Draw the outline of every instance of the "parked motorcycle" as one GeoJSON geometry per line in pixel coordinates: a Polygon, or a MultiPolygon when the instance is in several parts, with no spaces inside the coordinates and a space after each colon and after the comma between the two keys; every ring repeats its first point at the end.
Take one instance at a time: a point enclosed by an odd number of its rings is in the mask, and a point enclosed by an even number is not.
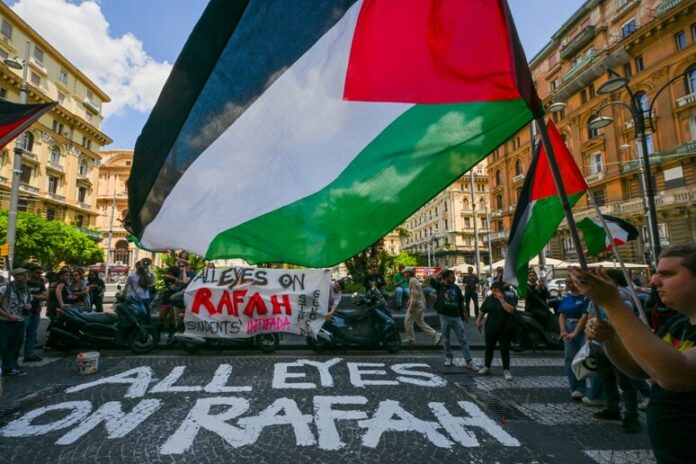
{"type": "Polygon", "coordinates": [[[518,312],[518,324],[513,333],[513,337],[511,341],[511,350],[514,352],[521,352],[526,350],[547,349],[555,350],[564,348],[563,342],[559,340],[559,332],[549,332],[533,317],[529,314],[524,312],[518,312]]]}
{"type": "MultiPolygon", "coordinates": [[[[277,333],[261,334],[245,338],[210,338],[188,335],[185,332],[185,325],[183,317],[178,317],[177,332],[174,336],[175,341],[181,344],[184,351],[190,354],[196,354],[206,346],[219,348],[234,347],[255,347],[265,353],[273,353],[278,347],[281,339],[277,333]]],[[[170,300],[173,306],[181,311],[185,311],[184,295],[184,291],[175,293],[171,296],[170,300]]]]}
{"type": "Polygon", "coordinates": [[[152,321],[150,316],[134,303],[119,299],[115,305],[115,313],[102,313],[82,312],[74,308],[66,308],[58,311],[58,317],[50,322],[48,329],[49,333],[48,344],[55,349],[60,350],[90,346],[128,346],[135,354],[145,354],[151,352],[157,344],[157,335],[155,330],[156,320],[152,321]]]}
{"type": "Polygon", "coordinates": [[[352,346],[384,346],[389,352],[396,353],[401,349],[401,338],[395,323],[386,308],[386,302],[381,294],[373,289],[365,295],[354,295],[353,302],[359,309],[340,309],[336,311],[331,319],[326,321],[318,332],[315,337],[310,336],[306,339],[308,347],[317,352],[322,352],[329,347],[352,346]]]}

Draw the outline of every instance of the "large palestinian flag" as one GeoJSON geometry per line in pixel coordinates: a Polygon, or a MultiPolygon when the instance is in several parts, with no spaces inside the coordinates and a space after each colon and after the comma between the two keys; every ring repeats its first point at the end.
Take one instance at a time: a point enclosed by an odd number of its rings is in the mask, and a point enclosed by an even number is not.
{"type": "MultiPolygon", "coordinates": [[[[504,270],[504,281],[516,285],[521,296],[526,296],[526,286],[529,262],[542,251],[544,247],[551,239],[565,216],[560,197],[553,179],[546,150],[540,144],[530,166],[517,204],[512,227],[509,238],[504,270]]],[[[583,176],[553,122],[549,120],[547,127],[551,143],[563,182],[564,188],[571,206],[575,205],[588,188],[583,176]]]]}
{"type": "Polygon", "coordinates": [[[6,145],[30,126],[43,114],[57,104],[55,102],[44,104],[20,104],[14,103],[0,99],[0,149],[6,145]]]}
{"type": "Polygon", "coordinates": [[[188,41],[136,145],[134,166],[129,182],[129,227],[145,247],[184,249],[212,258],[240,257],[252,262],[285,262],[311,266],[334,265],[375,242],[542,112],[505,0],[252,0],[246,1],[212,0],[188,41]]]}

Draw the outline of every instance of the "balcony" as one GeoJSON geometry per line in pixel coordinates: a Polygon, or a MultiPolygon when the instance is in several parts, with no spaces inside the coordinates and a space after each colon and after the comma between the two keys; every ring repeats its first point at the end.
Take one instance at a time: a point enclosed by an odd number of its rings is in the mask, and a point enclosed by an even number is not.
{"type": "Polygon", "coordinates": [[[490,237],[491,241],[507,240],[509,237],[509,232],[507,231],[501,231],[499,232],[495,232],[490,234],[490,237]]]}
{"type": "Polygon", "coordinates": [[[23,149],[22,152],[22,158],[33,163],[37,163],[39,162],[38,155],[29,151],[23,149]]]}
{"type": "Polygon", "coordinates": [[[677,107],[682,107],[696,102],[696,92],[694,92],[679,98],[676,101],[677,107]]]}
{"type": "Polygon", "coordinates": [[[64,169],[63,166],[58,163],[52,161],[48,161],[46,167],[51,170],[56,171],[60,173],[64,173],[64,169]]]}
{"type": "Polygon", "coordinates": [[[560,53],[561,59],[567,59],[574,55],[586,45],[592,41],[596,34],[596,27],[593,25],[588,25],[565,45],[561,47],[560,53]]]}
{"type": "Polygon", "coordinates": [[[656,16],[658,17],[666,13],[673,8],[680,4],[684,0],[671,0],[661,3],[656,9],[656,16]]]}
{"type": "Polygon", "coordinates": [[[600,171],[585,177],[586,183],[589,184],[595,183],[601,180],[605,177],[605,173],[602,171],[600,171]]]}
{"type": "Polygon", "coordinates": [[[36,195],[39,193],[39,188],[30,185],[25,183],[20,183],[19,189],[24,192],[36,195]]]}
{"type": "Polygon", "coordinates": [[[52,192],[48,192],[47,194],[50,199],[60,202],[65,202],[65,197],[61,195],[52,192]]]}
{"type": "Polygon", "coordinates": [[[513,177],[512,181],[515,183],[520,181],[524,179],[525,175],[522,173],[513,177]]]}
{"type": "Polygon", "coordinates": [[[84,105],[86,109],[95,114],[95,115],[100,113],[101,109],[97,104],[93,102],[89,99],[85,97],[83,101],[83,105],[84,105]]]}
{"type": "Polygon", "coordinates": [[[562,77],[562,81],[565,82],[569,80],[583,68],[594,60],[596,56],[596,49],[590,49],[584,56],[576,61],[573,65],[570,70],[565,73],[562,77]]]}
{"type": "Polygon", "coordinates": [[[77,206],[83,209],[90,210],[92,209],[92,206],[90,204],[83,202],[78,201],[77,204],[77,206]]]}
{"type": "Polygon", "coordinates": [[[32,55],[29,59],[29,63],[31,67],[38,71],[44,76],[48,76],[48,71],[46,67],[42,62],[38,60],[33,56],[32,55]]]}
{"type": "Polygon", "coordinates": [[[77,230],[87,235],[91,238],[97,240],[102,240],[103,238],[103,233],[101,232],[82,227],[76,227],[77,230]]]}

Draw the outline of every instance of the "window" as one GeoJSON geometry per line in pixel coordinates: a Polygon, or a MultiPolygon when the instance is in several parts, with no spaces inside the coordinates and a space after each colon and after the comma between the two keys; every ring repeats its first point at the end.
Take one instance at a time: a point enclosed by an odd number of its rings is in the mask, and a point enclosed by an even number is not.
{"type": "Polygon", "coordinates": [[[648,96],[645,92],[640,92],[635,95],[635,101],[638,108],[643,111],[644,118],[648,119],[650,116],[649,112],[650,108],[650,104],[648,96]]]}
{"type": "Polygon", "coordinates": [[[64,105],[65,97],[64,93],[58,92],[58,102],[59,104],[64,105]]]}
{"type": "Polygon", "coordinates": [[[0,60],[4,60],[9,58],[9,56],[8,52],[3,49],[0,48],[0,60]]]}
{"type": "Polygon", "coordinates": [[[82,215],[76,215],[75,218],[75,225],[78,227],[83,227],[84,221],[84,216],[82,215]]]}
{"type": "Polygon", "coordinates": [[[33,55],[34,59],[39,63],[43,64],[44,53],[43,50],[38,47],[34,46],[34,50],[33,55]]]}
{"type": "Polygon", "coordinates": [[[94,101],[94,96],[92,91],[88,90],[86,92],[86,96],[87,100],[92,101],[94,101]]]}
{"type": "Polygon", "coordinates": [[[503,205],[502,198],[502,194],[501,196],[500,194],[496,196],[496,205],[497,209],[502,209],[503,205]]]}
{"type": "Polygon", "coordinates": [[[32,71],[31,73],[30,80],[30,81],[34,86],[39,87],[40,87],[41,83],[41,79],[39,75],[32,71]]]}
{"type": "Polygon", "coordinates": [[[497,231],[504,231],[504,227],[503,222],[502,220],[498,220],[496,224],[497,224],[497,231]]]}
{"type": "Polygon", "coordinates": [[[691,138],[692,141],[696,141],[696,116],[692,116],[689,120],[689,123],[691,138]]]}
{"type": "Polygon", "coordinates": [[[48,179],[48,192],[52,194],[56,194],[58,189],[58,178],[53,176],[49,176],[48,179]]]}
{"type": "Polygon", "coordinates": [[[22,164],[20,176],[20,182],[26,184],[30,184],[33,172],[33,171],[32,167],[28,166],[29,165],[22,164]]]}
{"type": "Polygon", "coordinates": [[[594,203],[598,206],[602,206],[606,204],[606,197],[605,190],[603,189],[597,189],[599,190],[595,190],[591,191],[592,196],[594,203]]]}
{"type": "Polygon", "coordinates": [[[53,146],[50,150],[49,157],[49,161],[53,163],[58,164],[60,163],[60,152],[57,146],[53,146]]]}
{"type": "Polygon", "coordinates": [[[30,131],[26,131],[23,136],[23,141],[24,149],[29,152],[33,152],[34,144],[34,136],[30,131]]]}
{"type": "Polygon", "coordinates": [[[78,202],[83,203],[86,201],[87,189],[84,187],[78,187],[77,190],[77,196],[78,202]]]}
{"type": "Polygon", "coordinates": [[[630,79],[632,75],[632,67],[630,62],[625,64],[624,64],[623,68],[624,74],[625,77],[630,79]]]}
{"type": "Polygon", "coordinates": [[[603,171],[603,167],[602,154],[600,153],[595,153],[590,156],[590,166],[591,174],[595,174],[599,173],[603,171]]]}
{"type": "Polygon", "coordinates": [[[681,50],[686,47],[686,35],[684,31],[680,31],[674,36],[675,38],[675,42],[677,50],[681,50]]]}
{"type": "Polygon", "coordinates": [[[62,69],[59,70],[58,80],[62,83],[67,85],[68,81],[68,74],[66,70],[62,69]]]}
{"type": "Polygon", "coordinates": [[[91,148],[91,140],[90,140],[85,136],[83,136],[82,142],[82,146],[88,149],[89,151],[91,148]]]}
{"type": "Polygon", "coordinates": [[[465,221],[465,228],[470,228],[471,226],[471,222],[470,218],[465,218],[464,223],[465,221]]]}
{"type": "Polygon", "coordinates": [[[88,172],[88,166],[86,161],[85,160],[81,160],[79,163],[78,170],[78,174],[81,176],[86,176],[88,172]]]}
{"type": "Polygon", "coordinates": [[[63,123],[61,123],[54,119],[53,122],[52,126],[52,130],[56,133],[60,135],[63,135],[63,131],[64,127],[63,123]]]}
{"type": "Polygon", "coordinates": [[[637,25],[635,19],[632,19],[626,23],[622,26],[622,35],[624,38],[628,36],[637,30],[637,25]]]}
{"type": "Polygon", "coordinates": [[[627,3],[629,1],[627,0],[616,0],[616,5],[617,9],[621,7],[627,3]]]}
{"type": "MultiPolygon", "coordinates": [[[[670,242],[669,237],[667,225],[664,223],[658,223],[657,225],[660,244],[662,246],[669,246],[670,242]]],[[[643,225],[642,230],[642,237],[646,248],[650,249],[651,245],[649,238],[648,227],[643,225]]]]}
{"type": "Polygon", "coordinates": [[[595,89],[593,84],[590,84],[588,88],[589,97],[590,99],[595,97],[595,89]]]}
{"type": "Polygon", "coordinates": [[[18,202],[18,211],[23,212],[27,212],[29,208],[29,205],[27,200],[25,199],[19,199],[18,202]]]}
{"type": "Polygon", "coordinates": [[[640,56],[635,57],[634,61],[636,66],[636,71],[639,72],[643,71],[645,66],[644,63],[644,61],[642,55],[638,55],[640,56]]]}
{"type": "Polygon", "coordinates": [[[50,221],[55,219],[56,215],[56,211],[55,208],[49,207],[47,208],[46,209],[46,219],[50,221]]]}
{"type": "Polygon", "coordinates": [[[495,174],[495,178],[496,186],[500,186],[501,184],[501,175],[500,170],[496,170],[495,174]]]}
{"type": "Polygon", "coordinates": [[[584,104],[587,102],[587,96],[586,91],[587,90],[583,89],[579,92],[580,95],[581,103],[584,104]]]}
{"type": "Polygon", "coordinates": [[[469,209],[469,201],[468,199],[464,199],[463,202],[463,208],[465,209],[469,209]]]}
{"type": "Polygon", "coordinates": [[[696,93],[696,67],[693,67],[687,71],[686,78],[686,89],[688,94],[696,93]]]}
{"type": "Polygon", "coordinates": [[[665,184],[666,189],[676,188],[685,186],[684,174],[682,166],[677,166],[677,167],[666,169],[663,172],[665,184]]]}
{"type": "Polygon", "coordinates": [[[12,39],[13,26],[10,23],[3,19],[0,31],[3,35],[9,39],[12,39]]]}
{"type": "Polygon", "coordinates": [[[515,175],[518,176],[522,175],[523,173],[522,159],[517,159],[515,162],[515,175]]]}
{"type": "Polygon", "coordinates": [[[696,24],[695,24],[691,26],[692,38],[692,40],[696,41],[696,24]]]}
{"type": "Polygon", "coordinates": [[[2,99],[6,99],[7,97],[7,90],[4,88],[0,88],[0,98],[2,99]]]}

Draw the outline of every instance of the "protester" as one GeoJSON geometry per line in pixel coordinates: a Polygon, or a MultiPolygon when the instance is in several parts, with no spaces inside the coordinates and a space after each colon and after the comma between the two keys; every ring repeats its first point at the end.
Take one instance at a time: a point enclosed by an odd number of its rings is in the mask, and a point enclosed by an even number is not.
{"type": "Polygon", "coordinates": [[[71,276],[71,272],[69,268],[65,267],[58,272],[58,281],[56,285],[54,293],[55,295],[57,305],[56,306],[57,311],[70,307],[76,298],[74,295],[71,295],[69,283],[71,276]]]}
{"type": "Polygon", "coordinates": [[[527,290],[527,295],[525,299],[525,311],[541,324],[543,329],[550,333],[555,333],[556,324],[554,316],[549,309],[548,301],[550,294],[543,282],[539,280],[535,270],[530,269],[528,273],[527,290]]]}
{"type": "Polygon", "coordinates": [[[625,373],[633,378],[651,378],[654,383],[647,411],[647,419],[649,438],[658,463],[692,463],[696,454],[696,442],[693,438],[693,425],[696,421],[696,243],[670,247],[662,253],[655,273],[649,284],[655,287],[664,304],[679,313],[666,321],[656,335],[641,322],[624,303],[615,284],[601,267],[596,274],[576,268],[571,269],[573,281],[579,290],[604,308],[609,320],[605,321],[594,318],[587,323],[586,336],[602,342],[606,353],[614,364],[625,373]]]}
{"type": "Polygon", "coordinates": [[[86,285],[88,287],[89,311],[93,310],[100,313],[103,312],[103,299],[106,289],[105,282],[99,277],[99,273],[95,270],[89,270],[86,285]]]}
{"type": "Polygon", "coordinates": [[[26,263],[21,267],[28,270],[28,275],[27,286],[31,295],[30,303],[32,309],[25,315],[24,322],[24,339],[23,362],[38,362],[43,361],[41,357],[34,353],[34,346],[36,342],[38,329],[41,317],[42,304],[47,300],[47,291],[42,277],[43,269],[40,265],[32,263],[26,263]]]}
{"type": "Polygon", "coordinates": [[[471,369],[477,369],[474,363],[465,334],[463,320],[468,320],[468,315],[464,311],[463,295],[461,290],[455,283],[456,279],[454,271],[445,269],[435,276],[430,278],[430,284],[436,291],[436,295],[435,310],[439,313],[446,357],[445,362],[445,366],[453,366],[453,354],[450,342],[450,332],[453,330],[460,344],[464,358],[466,366],[471,369]]]}
{"type": "Polygon", "coordinates": [[[167,333],[167,343],[172,343],[177,324],[174,308],[171,299],[172,295],[179,291],[179,279],[181,274],[179,266],[174,265],[168,268],[162,278],[164,282],[164,288],[161,293],[161,302],[158,308],[158,327],[160,338],[163,332],[167,333]]]}
{"type": "Polygon", "coordinates": [[[365,278],[363,282],[364,287],[366,292],[369,292],[374,286],[380,293],[382,289],[386,284],[384,278],[378,271],[378,267],[375,265],[371,265],[368,269],[368,273],[365,278]]]}
{"type": "Polygon", "coordinates": [[[512,332],[515,322],[513,318],[516,310],[514,304],[506,298],[503,283],[499,281],[494,281],[491,287],[492,294],[484,299],[476,324],[479,332],[483,326],[485,317],[485,357],[484,366],[477,372],[482,375],[490,373],[495,348],[499,344],[504,375],[505,380],[512,380],[512,375],[510,369],[510,348],[512,332]]]}
{"type": "Polygon", "coordinates": [[[69,293],[68,298],[68,302],[72,307],[81,311],[86,311],[90,310],[88,301],[89,299],[89,292],[90,290],[85,283],[83,279],[84,275],[84,271],[80,268],[76,268],[71,271],[71,278],[68,284],[69,293]]]}
{"type": "MultiPolygon", "coordinates": [[[[135,271],[127,278],[125,287],[123,291],[126,299],[130,298],[138,300],[142,305],[144,310],[149,313],[150,302],[151,298],[150,293],[150,289],[154,283],[154,277],[149,268],[151,261],[148,257],[136,262],[135,271]]],[[[182,258],[179,262],[181,266],[185,266],[184,261],[182,258]]]]}
{"type": "Polygon", "coordinates": [[[31,310],[31,295],[27,286],[28,272],[25,268],[17,268],[10,271],[13,281],[8,285],[0,287],[0,355],[3,376],[20,376],[25,375],[26,371],[20,369],[18,363],[19,354],[24,336],[24,320],[31,310]]]}
{"type": "Polygon", "coordinates": [[[395,308],[399,310],[403,309],[403,303],[405,298],[409,298],[410,295],[409,290],[409,281],[403,274],[404,265],[400,265],[397,271],[392,278],[392,283],[394,284],[395,296],[395,308]]]}
{"type": "Polygon", "coordinates": [[[470,303],[473,299],[474,312],[473,316],[478,318],[479,312],[478,289],[480,281],[478,275],[475,274],[473,267],[469,266],[467,269],[467,273],[462,277],[462,281],[464,288],[464,295],[466,307],[466,313],[470,316],[472,316],[470,309],[470,303]]]}
{"type": "Polygon", "coordinates": [[[425,299],[420,281],[415,276],[415,270],[411,267],[406,267],[401,270],[408,279],[409,285],[409,299],[406,316],[404,322],[404,330],[407,344],[416,344],[414,329],[414,323],[425,333],[433,338],[436,345],[440,343],[443,334],[437,332],[428,324],[424,321],[425,299]]]}
{"type": "Polygon", "coordinates": [[[581,400],[587,394],[586,382],[578,380],[572,369],[572,362],[578,352],[585,343],[584,330],[588,317],[588,313],[589,301],[586,296],[580,294],[574,285],[572,279],[569,278],[565,280],[567,293],[561,300],[559,306],[559,320],[560,334],[564,344],[564,353],[565,369],[569,384],[571,396],[574,400],[581,400]]]}
{"type": "Polygon", "coordinates": [[[47,298],[46,313],[50,320],[54,320],[57,315],[57,311],[58,303],[56,297],[56,287],[59,282],[59,277],[58,273],[50,271],[45,274],[45,277],[47,289],[47,298]]]}

